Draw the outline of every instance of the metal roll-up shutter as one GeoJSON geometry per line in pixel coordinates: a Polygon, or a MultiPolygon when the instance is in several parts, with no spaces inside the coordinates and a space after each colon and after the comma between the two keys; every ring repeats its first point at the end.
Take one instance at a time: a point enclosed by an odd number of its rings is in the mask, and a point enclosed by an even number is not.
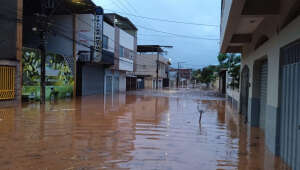
{"type": "Polygon", "coordinates": [[[293,170],[300,170],[300,43],[299,41],[282,49],[281,69],[281,78],[280,109],[280,125],[279,154],[288,165],[290,165],[293,170]]]}
{"type": "Polygon", "coordinates": [[[103,67],[96,65],[83,65],[82,70],[82,94],[83,96],[92,95],[103,94],[104,88],[104,71],[103,67]]]}
{"type": "Polygon", "coordinates": [[[267,96],[267,89],[268,71],[268,62],[266,61],[264,61],[261,66],[260,73],[260,111],[259,124],[260,128],[265,129],[265,120],[266,114],[267,96]]]}

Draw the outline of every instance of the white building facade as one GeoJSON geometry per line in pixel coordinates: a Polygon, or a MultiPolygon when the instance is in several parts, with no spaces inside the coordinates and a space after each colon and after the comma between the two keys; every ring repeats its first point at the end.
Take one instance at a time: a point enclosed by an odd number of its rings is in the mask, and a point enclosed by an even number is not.
{"type": "Polygon", "coordinates": [[[103,45],[103,49],[114,53],[114,66],[107,67],[105,70],[105,93],[111,93],[124,92],[127,90],[126,85],[126,80],[128,75],[132,75],[134,68],[134,62],[136,54],[137,30],[133,24],[128,19],[116,14],[105,14],[104,17],[103,45]]]}
{"type": "Polygon", "coordinates": [[[300,40],[300,12],[300,1],[296,0],[267,0],[263,1],[249,0],[222,0],[221,37],[221,53],[242,53],[242,62],[240,94],[240,99],[236,101],[239,105],[241,111],[249,125],[260,128],[265,134],[265,143],[269,150],[280,157],[293,169],[300,170],[300,109],[299,105],[300,101],[300,92],[299,88],[300,84],[300,40]]]}

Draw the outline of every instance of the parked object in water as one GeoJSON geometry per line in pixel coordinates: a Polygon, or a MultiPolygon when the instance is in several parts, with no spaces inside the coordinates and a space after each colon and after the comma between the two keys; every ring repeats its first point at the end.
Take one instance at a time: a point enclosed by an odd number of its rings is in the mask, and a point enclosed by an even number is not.
{"type": "Polygon", "coordinates": [[[198,102],[197,109],[200,115],[199,120],[199,125],[201,123],[202,115],[204,112],[204,110],[202,110],[200,104],[198,102]]]}

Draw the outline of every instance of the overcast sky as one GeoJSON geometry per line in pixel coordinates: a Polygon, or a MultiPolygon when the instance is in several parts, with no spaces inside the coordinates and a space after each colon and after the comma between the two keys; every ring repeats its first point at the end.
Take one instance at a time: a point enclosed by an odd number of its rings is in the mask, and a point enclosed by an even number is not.
{"type": "Polygon", "coordinates": [[[132,16],[131,14],[147,17],[195,23],[211,25],[220,25],[220,16],[221,0],[93,0],[96,4],[104,8],[105,13],[118,12],[120,15],[128,17],[138,28],[138,44],[142,45],[146,44],[171,45],[175,47],[169,50],[167,57],[171,58],[172,64],[177,67],[177,62],[184,62],[183,67],[199,68],[211,64],[217,64],[217,57],[219,49],[219,40],[206,40],[186,38],[171,35],[153,31],[144,28],[148,28],[170,33],[203,38],[215,39],[219,39],[219,27],[213,27],[194,25],[172,23],[150,20],[132,16]]]}

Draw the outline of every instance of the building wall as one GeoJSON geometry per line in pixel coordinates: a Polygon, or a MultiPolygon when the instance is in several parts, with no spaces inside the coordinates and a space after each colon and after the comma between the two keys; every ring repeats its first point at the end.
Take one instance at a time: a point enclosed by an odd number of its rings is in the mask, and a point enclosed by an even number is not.
{"type": "Polygon", "coordinates": [[[145,78],[145,82],[144,86],[145,84],[145,89],[152,89],[153,88],[152,85],[153,81],[152,83],[153,79],[151,78],[145,78]]]}
{"type": "Polygon", "coordinates": [[[119,91],[122,92],[126,92],[126,73],[124,72],[120,72],[119,87],[119,91]]]}
{"type": "Polygon", "coordinates": [[[47,51],[51,53],[59,54],[63,56],[73,56],[73,19],[72,15],[60,15],[58,16],[53,16],[53,20],[55,21],[55,26],[53,26],[53,27],[55,34],[49,34],[47,45],[47,51]]]}
{"type": "MultiPolygon", "coordinates": [[[[136,61],[136,69],[135,74],[138,75],[149,75],[155,77],[156,77],[157,73],[156,74],[157,64],[157,55],[155,54],[137,54],[136,61]]],[[[168,61],[165,57],[161,56],[159,58],[160,63],[159,66],[159,77],[162,78],[167,78],[168,76],[166,72],[167,63],[168,61]]]]}
{"type": "Polygon", "coordinates": [[[0,50],[1,52],[0,59],[10,59],[15,60],[16,58],[16,52],[17,52],[16,48],[17,42],[16,44],[17,38],[17,24],[16,20],[17,16],[17,0],[3,0],[1,5],[0,8],[0,16],[1,14],[0,23],[1,27],[0,34],[1,39],[0,50]]]}
{"type": "Polygon", "coordinates": [[[253,50],[253,44],[250,44],[245,51],[245,54],[242,61],[242,65],[248,65],[250,69],[250,80],[251,86],[249,90],[249,106],[248,117],[250,117],[256,109],[255,106],[258,97],[252,94],[255,94],[253,90],[252,85],[255,80],[253,73],[254,63],[259,59],[265,58],[268,59],[268,83],[267,90],[267,103],[266,126],[266,131],[265,129],[266,137],[266,141],[267,145],[271,151],[276,152],[276,139],[277,135],[276,129],[278,116],[279,102],[278,94],[279,84],[280,49],[286,45],[300,38],[300,30],[299,32],[300,24],[300,17],[298,17],[294,20],[281,31],[278,33],[274,32],[274,28],[272,24],[273,20],[268,20],[257,29],[254,41],[260,36],[256,35],[261,32],[266,33],[273,36],[264,44],[256,50],[253,50]]]}
{"type": "Polygon", "coordinates": [[[125,30],[120,29],[120,45],[123,46],[123,47],[128,49],[134,51],[135,48],[134,45],[135,47],[134,42],[134,36],[131,35],[124,31],[125,30]]]}
{"type": "Polygon", "coordinates": [[[108,51],[113,52],[114,52],[115,48],[115,28],[109,24],[105,22],[103,22],[103,34],[107,36],[109,38],[108,43],[108,51]]]}
{"type": "Polygon", "coordinates": [[[81,15],[76,15],[76,29],[77,31],[76,38],[78,42],[77,45],[77,51],[90,51],[90,46],[94,46],[94,15],[92,14],[79,14],[81,15]]]}

